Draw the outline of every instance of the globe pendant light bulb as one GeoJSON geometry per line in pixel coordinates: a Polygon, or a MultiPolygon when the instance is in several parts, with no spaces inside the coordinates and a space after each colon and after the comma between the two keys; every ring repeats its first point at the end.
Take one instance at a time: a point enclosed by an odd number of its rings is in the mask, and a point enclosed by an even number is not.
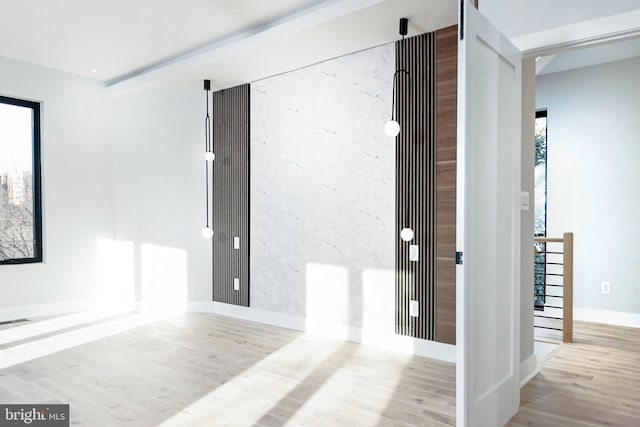
{"type": "Polygon", "coordinates": [[[210,162],[214,161],[215,157],[215,155],[213,152],[207,151],[206,153],[205,151],[204,157],[206,161],[210,162]]]}
{"type": "Polygon", "coordinates": [[[399,134],[400,130],[400,126],[398,122],[392,119],[386,123],[385,128],[385,133],[390,137],[395,137],[399,134]]]}
{"type": "Polygon", "coordinates": [[[212,228],[211,228],[207,226],[202,229],[202,236],[206,239],[210,239],[212,238],[214,233],[212,228]]]}
{"type": "Polygon", "coordinates": [[[412,229],[410,228],[403,228],[400,233],[400,236],[403,241],[408,242],[412,240],[414,236],[414,233],[412,229]]]}

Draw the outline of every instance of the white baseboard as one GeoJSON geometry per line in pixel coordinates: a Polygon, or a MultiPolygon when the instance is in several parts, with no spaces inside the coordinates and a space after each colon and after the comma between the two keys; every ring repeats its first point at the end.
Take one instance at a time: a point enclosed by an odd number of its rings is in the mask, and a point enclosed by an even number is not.
{"type": "Polygon", "coordinates": [[[320,335],[337,339],[356,342],[388,350],[398,351],[408,354],[413,354],[454,363],[456,362],[456,349],[454,345],[446,344],[403,336],[392,333],[382,333],[378,331],[342,325],[338,325],[320,330],[308,327],[306,318],[292,315],[244,307],[209,301],[189,301],[187,308],[188,312],[213,313],[274,326],[306,332],[311,334],[320,335]]]}
{"type": "Polygon", "coordinates": [[[640,328],[640,314],[636,313],[620,312],[589,308],[581,307],[574,307],[573,312],[574,316],[574,320],[599,323],[621,326],[640,328]]]}
{"type": "MultiPolygon", "coordinates": [[[[398,335],[390,331],[382,332],[374,328],[361,328],[342,325],[335,325],[331,327],[324,327],[320,330],[308,325],[304,317],[209,301],[189,301],[187,307],[187,312],[213,313],[274,326],[306,332],[312,334],[348,341],[352,341],[387,350],[397,351],[408,354],[413,354],[454,363],[456,362],[456,349],[455,345],[446,344],[404,336],[398,335]]],[[[53,303],[28,305],[0,308],[0,322],[28,318],[92,310],[102,307],[97,301],[92,299],[85,300],[65,301],[53,303]]],[[[144,305],[137,302],[126,309],[138,311],[143,309],[144,305]]]]}
{"type": "Polygon", "coordinates": [[[213,313],[241,319],[299,331],[305,331],[305,322],[303,317],[261,310],[240,306],[210,301],[188,301],[187,308],[187,312],[204,313],[213,313]]]}
{"type": "Polygon", "coordinates": [[[61,314],[95,309],[96,305],[95,300],[89,299],[85,300],[64,301],[60,302],[43,304],[36,304],[20,306],[6,307],[0,308],[0,322],[43,316],[61,314]]]}
{"type": "Polygon", "coordinates": [[[535,354],[531,354],[525,361],[521,362],[520,369],[520,388],[524,387],[534,376],[538,374],[539,370],[537,364],[537,359],[535,354]]]}

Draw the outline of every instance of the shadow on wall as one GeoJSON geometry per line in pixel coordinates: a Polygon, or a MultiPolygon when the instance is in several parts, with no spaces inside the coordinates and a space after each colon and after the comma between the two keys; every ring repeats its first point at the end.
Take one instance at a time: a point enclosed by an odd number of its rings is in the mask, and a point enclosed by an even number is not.
{"type": "Polygon", "coordinates": [[[186,311],[187,303],[187,286],[188,280],[187,263],[188,259],[186,250],[145,243],[138,244],[128,241],[122,241],[100,238],[98,242],[98,279],[99,289],[97,306],[101,309],[123,311],[130,311],[137,308],[146,312],[177,313],[186,311]]]}

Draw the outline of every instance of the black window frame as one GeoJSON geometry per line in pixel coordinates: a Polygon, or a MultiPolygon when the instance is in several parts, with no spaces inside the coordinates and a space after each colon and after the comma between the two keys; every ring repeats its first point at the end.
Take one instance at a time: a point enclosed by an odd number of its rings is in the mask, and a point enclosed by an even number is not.
{"type": "Polygon", "coordinates": [[[43,243],[42,220],[42,203],[41,180],[41,107],[39,102],[32,101],[5,96],[0,96],[0,103],[5,104],[28,108],[32,110],[32,157],[33,169],[32,175],[33,183],[33,228],[34,250],[33,257],[16,258],[0,260],[0,265],[13,264],[43,263],[43,243]]]}
{"type": "MultiPolygon", "coordinates": [[[[534,310],[539,310],[544,311],[546,302],[546,277],[547,273],[546,262],[546,243],[540,243],[539,246],[544,252],[534,254],[534,310]]],[[[536,110],[535,119],[544,118],[546,122],[545,131],[545,180],[544,184],[545,190],[544,219],[544,234],[534,234],[534,237],[547,237],[547,220],[548,172],[548,111],[545,107],[544,109],[536,110]]],[[[535,207],[534,209],[534,223],[535,221],[535,207]]],[[[534,195],[535,198],[535,190],[534,195]]]]}
{"type": "Polygon", "coordinates": [[[547,160],[548,152],[548,111],[545,107],[545,109],[536,110],[535,117],[537,119],[541,118],[545,118],[547,123],[545,130],[545,193],[544,219],[544,234],[539,235],[535,235],[535,237],[547,237],[547,209],[548,173],[548,164],[547,160]]]}

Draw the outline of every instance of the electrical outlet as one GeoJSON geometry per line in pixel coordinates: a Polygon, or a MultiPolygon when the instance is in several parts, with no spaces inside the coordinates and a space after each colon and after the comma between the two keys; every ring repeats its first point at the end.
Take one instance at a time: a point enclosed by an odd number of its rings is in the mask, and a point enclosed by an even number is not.
{"type": "Polygon", "coordinates": [[[610,294],[610,282],[602,282],[601,285],[601,293],[604,294],[610,294]]]}
{"type": "Polygon", "coordinates": [[[419,261],[419,246],[417,245],[410,245],[409,256],[409,260],[415,262],[419,261]]]}
{"type": "Polygon", "coordinates": [[[234,278],[233,285],[235,291],[239,291],[240,289],[240,279],[238,278],[234,278]]]}
{"type": "Polygon", "coordinates": [[[410,300],[409,311],[410,316],[413,317],[419,317],[419,301],[415,300],[410,300]]]}

